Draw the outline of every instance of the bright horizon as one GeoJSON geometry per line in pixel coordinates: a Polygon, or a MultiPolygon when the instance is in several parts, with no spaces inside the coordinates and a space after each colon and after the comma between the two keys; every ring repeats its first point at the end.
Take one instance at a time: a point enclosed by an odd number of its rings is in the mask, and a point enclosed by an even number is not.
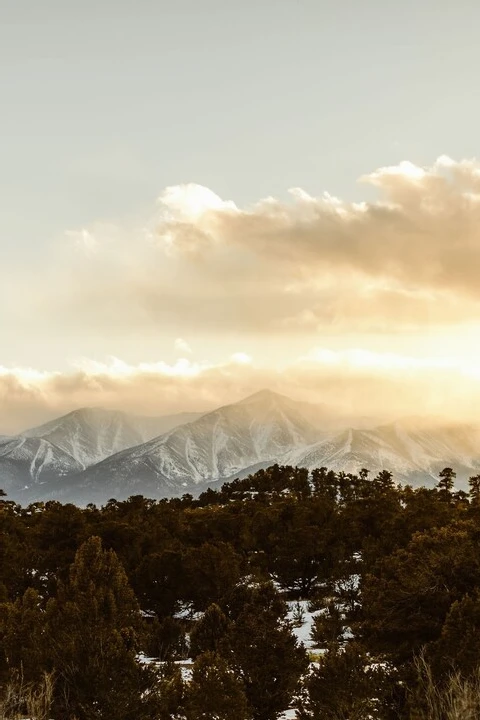
{"type": "Polygon", "coordinates": [[[264,387],[298,400],[334,405],[347,414],[379,416],[427,415],[477,422],[480,393],[480,170],[476,119],[480,106],[473,92],[480,53],[476,35],[480,11],[467,2],[406,3],[390,9],[376,0],[364,4],[320,2],[245,3],[237,8],[217,1],[168,3],[122,2],[69,8],[56,0],[3,9],[0,44],[2,98],[0,190],[0,433],[13,433],[86,405],[146,415],[202,410],[237,401],[264,387]]]}

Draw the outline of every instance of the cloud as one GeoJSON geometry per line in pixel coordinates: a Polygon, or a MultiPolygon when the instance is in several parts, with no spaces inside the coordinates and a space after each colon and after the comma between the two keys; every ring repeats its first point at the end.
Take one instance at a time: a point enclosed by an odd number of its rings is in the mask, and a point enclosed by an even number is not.
{"type": "Polygon", "coordinates": [[[190,354],[192,353],[192,350],[189,344],[182,338],[176,338],[175,342],[174,343],[175,350],[178,352],[190,354]]]}
{"type": "Polygon", "coordinates": [[[43,372],[19,368],[0,368],[0,432],[12,433],[83,406],[92,406],[119,409],[138,414],[159,415],[190,410],[205,410],[236,401],[265,387],[300,400],[330,405],[335,412],[353,417],[392,418],[404,415],[436,414],[452,420],[467,419],[477,422],[480,397],[480,364],[453,356],[416,357],[355,348],[339,351],[318,347],[288,365],[275,369],[267,365],[255,364],[246,353],[236,353],[225,361],[217,363],[201,363],[183,358],[173,363],[160,362],[131,364],[116,358],[103,362],[83,360],[68,372],[43,372]]]}
{"type": "MultiPolygon", "coordinates": [[[[477,318],[480,308],[480,285],[477,278],[480,265],[480,166],[474,161],[457,162],[441,156],[431,167],[421,168],[406,162],[394,167],[381,168],[360,179],[376,187],[379,197],[375,202],[351,203],[326,194],[318,199],[299,189],[290,190],[290,201],[268,198],[244,209],[201,186],[191,184],[167,188],[160,197],[156,212],[141,228],[103,225],[68,233],[67,246],[51,260],[43,290],[42,308],[56,324],[78,323],[96,328],[141,329],[157,326],[187,334],[193,330],[213,333],[232,326],[241,333],[315,333],[326,329],[401,332],[434,324],[447,325],[477,318]]],[[[38,295],[38,279],[28,278],[28,283],[38,295]]]]}
{"type": "Polygon", "coordinates": [[[18,429],[80,406],[97,405],[151,414],[210,407],[237,399],[265,386],[289,395],[341,405],[355,414],[377,414],[387,406],[395,415],[429,409],[433,412],[474,415],[473,406],[478,400],[478,370],[470,360],[478,351],[478,344],[466,340],[470,326],[477,333],[480,314],[480,165],[474,160],[455,161],[442,156],[432,166],[421,168],[409,163],[381,168],[360,179],[375,188],[377,200],[353,203],[326,194],[315,198],[299,188],[291,190],[288,200],[265,198],[246,208],[217,196],[212,190],[192,184],[167,188],[144,222],[101,223],[66,233],[36,265],[0,268],[0,306],[3,346],[15,357],[52,346],[60,364],[82,353],[128,355],[129,361],[112,360],[104,364],[84,361],[70,371],[46,373],[21,368],[0,370],[0,420],[5,431],[18,429]],[[322,343],[328,335],[332,346],[315,357],[305,349],[322,343]],[[197,362],[189,344],[210,355],[209,362],[197,362]],[[365,354],[343,355],[349,340],[365,354]],[[405,360],[412,344],[419,347],[417,359],[405,360]],[[153,363],[135,362],[146,356],[167,358],[153,363]],[[121,350],[104,348],[120,339],[121,350]],[[461,357],[448,358],[453,347],[461,357]],[[391,344],[400,358],[393,362],[391,344]],[[282,346],[290,361],[282,359],[282,346]]]}
{"type": "Polygon", "coordinates": [[[480,258],[480,191],[478,169],[475,164],[450,164],[446,174],[444,159],[425,171],[406,162],[395,168],[383,168],[362,179],[379,189],[380,200],[374,203],[349,203],[327,196],[318,200],[294,191],[292,206],[273,201],[267,209],[260,206],[255,212],[224,216],[223,234],[231,245],[246,246],[259,257],[264,257],[299,279],[309,278],[316,274],[331,273],[340,275],[349,271],[364,281],[376,280],[413,290],[447,291],[478,299],[480,295],[475,268],[480,258]]]}

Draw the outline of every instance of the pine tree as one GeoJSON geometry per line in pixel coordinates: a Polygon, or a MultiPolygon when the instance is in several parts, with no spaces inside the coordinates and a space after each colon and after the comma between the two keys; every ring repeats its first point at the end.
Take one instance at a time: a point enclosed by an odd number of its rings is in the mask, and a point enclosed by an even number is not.
{"type": "Polygon", "coordinates": [[[166,662],[161,667],[155,692],[158,699],[158,707],[154,716],[156,720],[185,720],[186,683],[183,678],[181,668],[177,665],[171,662],[166,662]]]}
{"type": "Polygon", "coordinates": [[[297,704],[297,717],[301,720],[364,720],[368,718],[383,719],[387,717],[382,700],[385,693],[384,685],[385,679],[382,669],[372,665],[364,650],[357,645],[352,643],[342,650],[338,645],[331,647],[321,660],[318,666],[313,668],[307,678],[304,690],[297,704]]]}
{"type": "Polygon", "coordinates": [[[160,621],[156,618],[150,618],[144,625],[146,645],[146,651],[148,655],[158,658],[163,662],[187,657],[188,649],[188,642],[182,620],[169,616],[160,621]]]}
{"type": "Polygon", "coordinates": [[[241,576],[240,567],[240,561],[238,555],[230,544],[221,542],[215,544],[207,542],[198,547],[191,548],[186,552],[185,563],[185,572],[189,580],[186,594],[196,610],[204,610],[213,602],[217,602],[234,588],[241,576]]]}
{"type": "Polygon", "coordinates": [[[50,600],[47,606],[47,625],[50,642],[50,654],[58,677],[55,699],[55,709],[60,718],[74,716],[81,720],[95,720],[112,716],[119,720],[149,720],[148,695],[144,696],[153,680],[147,668],[142,668],[136,660],[136,654],[140,617],[138,605],[125,573],[115,553],[102,550],[100,538],[92,537],[78,549],[67,585],[60,586],[57,598],[50,600]]]}
{"type": "Polygon", "coordinates": [[[311,636],[316,646],[323,648],[339,642],[344,630],[344,622],[341,611],[338,606],[333,600],[326,604],[325,610],[314,618],[311,636]]]}
{"type": "Polygon", "coordinates": [[[187,690],[186,707],[186,720],[210,720],[214,718],[218,720],[248,720],[251,716],[242,682],[227,665],[224,659],[216,653],[208,652],[198,655],[193,668],[192,678],[187,690]]]}
{"type": "Polygon", "coordinates": [[[39,681],[45,668],[44,646],[45,642],[45,614],[41,608],[41,600],[37,591],[30,587],[22,597],[14,603],[5,603],[0,606],[0,680],[5,681],[19,673],[26,684],[39,681]]]}
{"type": "Polygon", "coordinates": [[[475,526],[468,522],[459,522],[422,533],[415,533],[406,547],[395,551],[392,555],[382,558],[364,579],[362,585],[362,603],[361,636],[375,650],[389,653],[396,662],[403,662],[412,658],[427,643],[437,640],[440,636],[444,622],[452,604],[477,587],[480,574],[480,558],[475,526]]]}
{"type": "Polygon", "coordinates": [[[469,478],[470,496],[472,503],[478,506],[480,503],[480,475],[476,475],[469,478]]]}
{"type": "Polygon", "coordinates": [[[441,498],[446,501],[451,501],[452,492],[456,475],[452,468],[446,467],[439,474],[440,479],[437,485],[438,490],[441,498]]]}
{"type": "Polygon", "coordinates": [[[193,659],[206,651],[217,652],[220,642],[227,632],[230,624],[227,618],[221,609],[217,604],[213,603],[207,609],[201,619],[197,621],[192,630],[190,636],[190,652],[193,659]]]}
{"type": "Polygon", "coordinates": [[[436,643],[432,643],[427,652],[433,669],[444,676],[458,672],[465,678],[477,673],[480,664],[478,650],[480,642],[480,593],[477,589],[471,595],[467,595],[452,605],[444,623],[440,639],[436,643]]]}
{"type": "Polygon", "coordinates": [[[280,713],[288,708],[300,676],[307,666],[306,653],[303,646],[299,646],[289,623],[285,621],[286,605],[270,582],[252,587],[239,587],[239,598],[233,598],[232,607],[241,604],[241,608],[221,646],[221,652],[243,682],[248,702],[252,709],[254,720],[274,720],[280,713]]]}

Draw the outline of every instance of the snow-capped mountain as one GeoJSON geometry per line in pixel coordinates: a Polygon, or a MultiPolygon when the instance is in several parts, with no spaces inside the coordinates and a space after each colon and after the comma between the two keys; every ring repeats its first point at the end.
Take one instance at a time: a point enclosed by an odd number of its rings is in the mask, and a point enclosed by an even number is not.
{"type": "Polygon", "coordinates": [[[41,438],[33,438],[0,436],[0,486],[10,497],[38,497],[41,493],[41,486],[46,483],[58,483],[66,475],[78,472],[83,468],[73,457],[51,443],[41,438]]]}
{"type": "Polygon", "coordinates": [[[349,429],[324,439],[307,448],[291,453],[284,460],[289,463],[311,469],[322,465],[337,471],[356,472],[363,467],[369,469],[373,475],[384,469],[392,471],[397,481],[428,484],[437,483],[439,470],[446,466],[454,467],[460,482],[480,470],[480,428],[472,425],[441,425],[428,423],[420,419],[407,419],[369,430],[349,429]]]}
{"type": "Polygon", "coordinates": [[[137,418],[121,413],[87,409],[76,411],[15,438],[0,437],[0,484],[10,497],[24,501],[55,499],[83,503],[104,502],[110,498],[124,499],[137,493],[156,498],[200,492],[208,486],[246,475],[274,463],[312,468],[323,466],[339,471],[355,472],[367,467],[373,476],[382,469],[393,471],[395,480],[416,485],[437,483],[439,469],[450,465],[456,472],[460,487],[470,475],[480,473],[480,426],[441,424],[436,420],[412,418],[368,428],[364,420],[361,427],[341,428],[341,417],[327,407],[298,402],[270,391],[262,391],[239,402],[221,407],[204,415],[190,414],[157,418],[137,418]]]}
{"type": "Polygon", "coordinates": [[[186,488],[232,477],[249,466],[269,464],[284,456],[286,452],[309,444],[319,437],[319,431],[307,421],[293,400],[269,391],[262,391],[238,403],[222,407],[146,443],[119,453],[88,469],[76,479],[76,486],[96,496],[100,494],[104,497],[125,497],[137,493],[152,493],[156,496],[186,492],[186,488]]]}
{"type": "Polygon", "coordinates": [[[21,434],[29,438],[42,438],[52,443],[74,458],[83,469],[127,448],[143,443],[176,427],[199,417],[202,413],[188,413],[159,417],[137,417],[118,411],[111,411],[99,408],[82,408],[32,429],[27,430],[21,434]]]}

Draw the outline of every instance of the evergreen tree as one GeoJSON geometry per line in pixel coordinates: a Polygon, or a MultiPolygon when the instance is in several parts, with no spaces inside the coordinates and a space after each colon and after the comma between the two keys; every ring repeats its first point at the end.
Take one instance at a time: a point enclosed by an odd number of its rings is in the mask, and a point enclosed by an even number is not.
{"type": "Polygon", "coordinates": [[[330,471],[325,467],[313,469],[311,473],[311,480],[313,488],[315,494],[325,496],[334,502],[337,498],[337,490],[338,482],[336,473],[334,471],[330,471]]]}
{"type": "Polygon", "coordinates": [[[156,709],[155,720],[185,720],[186,684],[182,677],[181,668],[172,663],[168,662],[163,664],[160,671],[157,685],[155,690],[157,697],[158,708],[156,709]]]}
{"type": "Polygon", "coordinates": [[[318,615],[314,618],[311,634],[312,639],[316,646],[322,648],[328,647],[332,645],[336,645],[341,639],[344,629],[344,622],[341,611],[335,601],[330,601],[322,613],[318,615]]]}
{"type": "Polygon", "coordinates": [[[186,595],[197,610],[203,610],[213,602],[217,602],[234,588],[241,576],[239,558],[231,544],[221,542],[216,544],[207,542],[198,547],[191,548],[186,552],[185,563],[185,572],[188,579],[186,590],[186,595]]]}
{"type": "Polygon", "coordinates": [[[45,668],[44,648],[45,644],[45,614],[41,608],[41,600],[37,591],[30,587],[21,598],[12,603],[5,603],[0,606],[0,680],[5,682],[16,674],[21,676],[25,684],[39,681],[45,668]]]}
{"type": "Polygon", "coordinates": [[[306,680],[304,689],[297,703],[297,717],[301,720],[364,720],[368,718],[382,720],[394,716],[389,714],[388,701],[388,689],[385,684],[385,673],[379,666],[373,666],[364,650],[353,642],[343,650],[337,645],[331,647],[316,667],[311,670],[306,680]]]}
{"type": "Polygon", "coordinates": [[[477,587],[480,580],[480,556],[475,526],[468,522],[459,522],[443,528],[436,528],[426,533],[416,533],[405,549],[398,550],[391,555],[381,559],[365,579],[362,586],[362,613],[361,632],[363,640],[376,650],[389,653],[400,662],[411,659],[427,643],[437,640],[440,636],[444,622],[452,604],[477,587]]]}
{"type": "Polygon", "coordinates": [[[242,597],[241,608],[221,646],[222,653],[244,684],[247,699],[252,710],[254,720],[274,720],[278,714],[288,708],[300,676],[307,666],[307,657],[303,646],[299,646],[290,626],[285,620],[286,606],[271,583],[265,583],[251,587],[239,587],[240,597],[232,599],[233,608],[242,597]]]}
{"type": "Polygon", "coordinates": [[[335,557],[335,544],[333,540],[334,525],[333,502],[327,497],[316,496],[311,498],[307,498],[301,503],[292,498],[283,499],[279,511],[274,533],[270,533],[271,555],[270,563],[273,575],[282,586],[296,592],[303,598],[310,596],[319,580],[323,580],[329,577],[335,557]]]}
{"type": "Polygon", "coordinates": [[[99,537],[92,537],[78,549],[68,583],[60,586],[57,598],[50,600],[47,606],[47,626],[50,644],[50,656],[57,675],[57,682],[54,708],[59,718],[76,716],[80,720],[95,720],[114,716],[117,720],[150,720],[152,710],[146,693],[154,679],[147,668],[142,668],[136,660],[136,653],[140,620],[138,604],[121,565],[114,551],[103,551],[99,537]]]}
{"type": "Polygon", "coordinates": [[[11,600],[13,601],[21,597],[32,583],[32,556],[36,555],[31,537],[25,522],[24,514],[21,508],[14,503],[0,499],[0,602],[11,600]]]}
{"type": "Polygon", "coordinates": [[[427,654],[434,670],[442,677],[459,672],[463,678],[468,678],[477,673],[480,665],[478,649],[480,645],[480,592],[477,588],[471,595],[466,595],[452,605],[444,623],[439,640],[428,647],[427,654]]]}
{"type": "Polygon", "coordinates": [[[439,474],[440,479],[437,485],[438,490],[441,498],[446,501],[451,501],[452,492],[456,475],[452,468],[446,466],[439,474]]]}
{"type": "Polygon", "coordinates": [[[148,655],[158,658],[163,662],[187,657],[188,651],[188,644],[184,626],[182,620],[168,616],[161,620],[157,618],[150,618],[145,622],[144,629],[146,641],[146,651],[148,655]]]}
{"type": "Polygon", "coordinates": [[[480,504],[480,475],[476,475],[469,478],[470,496],[472,503],[477,506],[480,504]]]}
{"type": "Polygon", "coordinates": [[[177,543],[171,545],[158,552],[153,552],[145,556],[134,572],[134,582],[137,595],[144,609],[155,612],[159,618],[164,618],[174,613],[185,593],[184,549],[177,543]]]}
{"type": "Polygon", "coordinates": [[[242,682],[227,665],[224,659],[216,653],[208,652],[198,655],[193,668],[192,679],[188,686],[185,706],[187,720],[236,720],[248,720],[252,717],[247,701],[242,682]]]}
{"type": "Polygon", "coordinates": [[[190,635],[190,652],[192,657],[195,658],[199,655],[208,651],[213,652],[217,652],[221,641],[224,637],[229,629],[230,623],[226,616],[218,605],[214,603],[208,607],[204,614],[195,624],[190,635]]]}

